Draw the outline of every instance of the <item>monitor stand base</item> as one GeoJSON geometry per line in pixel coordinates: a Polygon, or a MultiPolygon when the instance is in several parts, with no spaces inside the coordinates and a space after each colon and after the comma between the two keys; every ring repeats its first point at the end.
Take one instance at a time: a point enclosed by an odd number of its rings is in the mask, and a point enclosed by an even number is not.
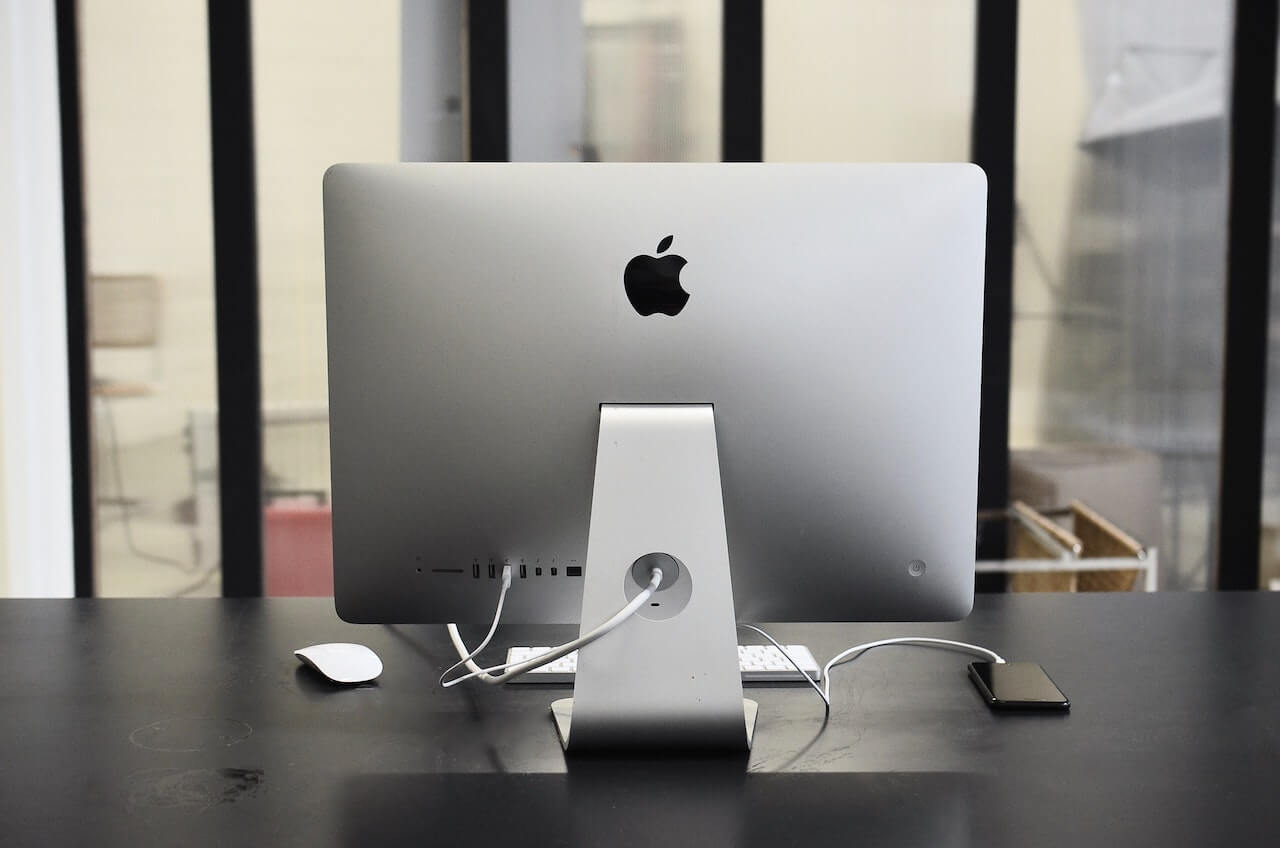
{"type": "Polygon", "coordinates": [[[713,407],[708,404],[656,405],[603,405],[600,411],[600,426],[583,586],[582,633],[594,628],[647,588],[655,566],[664,572],[661,585],[630,619],[579,652],[573,699],[557,702],[554,712],[566,752],[633,749],[749,751],[757,705],[744,701],[737,652],[736,628],[713,407]]]}
{"type": "MultiPolygon", "coordinates": [[[[551,711],[556,725],[559,738],[563,748],[568,750],[574,700],[572,697],[554,700],[551,705],[551,711]]],[[[746,734],[746,742],[748,749],[752,745],[758,710],[758,703],[753,700],[744,698],[742,702],[746,734]]]]}

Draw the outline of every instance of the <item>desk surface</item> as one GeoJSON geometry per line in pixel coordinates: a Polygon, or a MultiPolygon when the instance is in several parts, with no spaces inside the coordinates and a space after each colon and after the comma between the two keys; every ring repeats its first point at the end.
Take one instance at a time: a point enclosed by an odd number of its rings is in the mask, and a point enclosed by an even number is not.
{"type": "MultiPolygon", "coordinates": [[[[563,758],[546,705],[564,688],[533,686],[439,690],[434,679],[450,655],[441,628],[357,626],[341,623],[325,600],[179,601],[0,601],[0,844],[448,845],[877,845],[1019,846],[1277,844],[1280,838],[1280,594],[983,595],[965,623],[921,625],[778,625],[776,634],[825,658],[858,641],[910,633],[963,638],[1045,666],[1074,703],[1070,715],[1001,715],[990,712],[967,681],[964,656],[915,648],[881,648],[837,672],[829,722],[811,690],[751,687],[761,706],[756,747],[748,759],[667,761],[563,758]],[[291,649],[322,641],[363,641],[382,655],[387,669],[377,685],[335,690],[298,665],[291,649]]],[[[563,629],[508,628],[499,642],[532,644],[566,633],[563,629]]]]}

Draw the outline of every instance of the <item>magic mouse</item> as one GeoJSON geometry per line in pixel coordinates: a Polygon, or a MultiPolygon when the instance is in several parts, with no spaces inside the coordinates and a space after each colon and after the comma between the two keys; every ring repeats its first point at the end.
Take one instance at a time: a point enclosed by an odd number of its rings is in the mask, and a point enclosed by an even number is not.
{"type": "Polygon", "coordinates": [[[382,673],[383,665],[379,657],[370,649],[363,645],[348,643],[325,643],[299,649],[294,652],[296,657],[334,682],[344,684],[354,684],[372,681],[382,673]]]}

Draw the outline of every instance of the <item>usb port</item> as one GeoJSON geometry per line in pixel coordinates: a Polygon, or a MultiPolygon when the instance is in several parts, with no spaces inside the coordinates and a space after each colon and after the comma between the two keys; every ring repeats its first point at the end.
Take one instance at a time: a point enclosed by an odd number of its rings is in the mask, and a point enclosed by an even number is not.
{"type": "Polygon", "coordinates": [[[492,562],[488,564],[488,577],[493,580],[496,576],[496,565],[492,562]]]}
{"type": "Polygon", "coordinates": [[[527,577],[527,566],[522,563],[519,569],[519,575],[522,579],[527,577]]]}
{"type": "Polygon", "coordinates": [[[580,566],[567,566],[565,570],[566,576],[573,577],[581,577],[583,574],[583,568],[580,566]]]}
{"type": "Polygon", "coordinates": [[[558,571],[557,567],[552,567],[551,566],[550,571],[551,576],[557,576],[558,572],[558,571]]]}
{"type": "Polygon", "coordinates": [[[473,578],[480,578],[480,566],[478,562],[473,564],[473,578]]]}
{"type": "Polygon", "coordinates": [[[535,576],[542,576],[542,568],[540,567],[535,567],[535,576]]]}

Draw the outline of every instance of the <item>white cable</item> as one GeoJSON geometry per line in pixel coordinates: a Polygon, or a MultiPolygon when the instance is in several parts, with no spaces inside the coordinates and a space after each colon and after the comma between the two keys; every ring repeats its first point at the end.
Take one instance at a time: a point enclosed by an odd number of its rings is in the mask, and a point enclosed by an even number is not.
{"type": "MultiPolygon", "coordinates": [[[[819,694],[829,711],[831,704],[830,686],[832,669],[836,666],[856,659],[867,651],[874,648],[892,645],[906,645],[947,649],[978,656],[994,663],[1002,664],[1007,661],[995,652],[981,646],[951,640],[929,637],[897,637],[870,642],[854,646],[843,651],[834,657],[822,668],[822,684],[820,688],[806,673],[805,677],[819,694]]],[[[799,665],[773,637],[755,625],[740,624],[739,627],[749,629],[763,636],[780,649],[786,658],[800,671],[799,665]]]]}
{"type": "MultiPolygon", "coordinates": [[[[551,662],[602,637],[632,616],[651,596],[661,582],[662,570],[654,567],[651,573],[651,581],[647,587],[611,618],[577,639],[559,646],[528,660],[503,664],[481,669],[469,659],[464,661],[470,670],[469,674],[441,683],[443,687],[448,688],[470,679],[475,678],[492,685],[500,683],[551,662]],[[494,672],[505,672],[494,677],[494,672]]],[[[457,633],[456,627],[451,627],[450,636],[461,657],[467,648],[457,633]]]]}
{"type": "MultiPolygon", "coordinates": [[[[524,661],[508,663],[480,669],[469,657],[463,661],[471,673],[440,683],[443,687],[448,688],[470,679],[478,679],[487,684],[495,685],[551,662],[573,651],[586,646],[613,630],[628,619],[646,603],[661,583],[663,574],[661,568],[652,568],[650,583],[634,598],[609,619],[578,638],[551,649],[536,657],[524,661]]],[[[457,631],[456,626],[450,624],[449,629],[451,639],[460,657],[468,652],[457,631]]]]}
{"type": "Polygon", "coordinates": [[[909,645],[947,649],[978,656],[995,663],[1004,664],[1006,660],[995,652],[980,646],[951,640],[928,637],[898,637],[866,643],[849,648],[837,655],[824,666],[824,677],[828,676],[831,668],[857,658],[864,652],[873,648],[891,645],[909,645]]]}
{"type": "MultiPolygon", "coordinates": [[[[466,645],[462,641],[456,623],[450,623],[446,625],[447,631],[453,645],[459,656],[466,656],[468,651],[466,645]]],[[[482,668],[474,662],[473,658],[469,657],[461,661],[470,671],[477,672],[483,672],[482,668]]],[[[442,688],[448,688],[448,684],[443,680],[443,674],[439,684],[442,688]]],[[[456,664],[453,668],[457,668],[456,664]]]]}
{"type": "Polygon", "coordinates": [[[750,630],[762,636],[778,649],[782,654],[795,668],[809,684],[813,687],[829,710],[830,702],[829,693],[825,691],[809,676],[785,647],[778,642],[769,634],[762,629],[752,624],[738,623],[739,628],[750,630]]]}
{"type": "MultiPolygon", "coordinates": [[[[504,605],[505,597],[511,586],[512,580],[512,566],[504,565],[501,576],[501,588],[493,620],[490,628],[483,640],[475,649],[463,655],[463,651],[458,651],[461,658],[458,662],[446,669],[440,676],[439,683],[443,686],[446,677],[458,667],[471,662],[489,643],[495,634],[498,627],[504,605]]],[[[456,623],[449,623],[447,626],[456,648],[461,639],[456,623]]]]}

